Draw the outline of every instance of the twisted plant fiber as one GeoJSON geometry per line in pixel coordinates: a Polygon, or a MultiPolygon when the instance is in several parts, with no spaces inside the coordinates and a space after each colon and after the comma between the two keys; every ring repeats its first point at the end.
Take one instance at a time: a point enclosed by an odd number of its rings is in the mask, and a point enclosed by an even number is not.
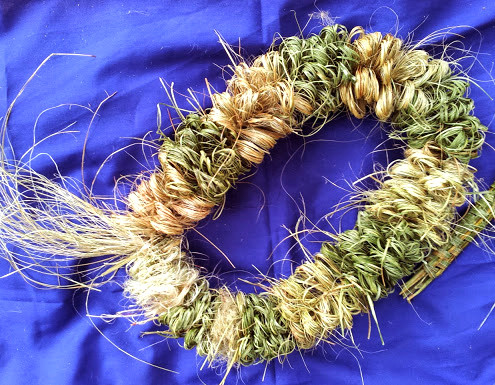
{"type": "MultiPolygon", "coordinates": [[[[183,302],[159,314],[159,322],[169,326],[167,336],[184,337],[185,348],[195,347],[211,361],[218,359],[245,365],[282,357],[297,348],[310,348],[339,328],[342,335],[352,327],[352,315],[371,312],[376,319],[372,302],[387,295],[393,287],[434,249],[447,243],[457,207],[465,202],[466,186],[472,183],[472,170],[467,165],[468,160],[477,156],[484,139],[484,126],[470,114],[474,103],[463,95],[468,85],[445,61],[431,58],[425,51],[409,49],[400,39],[375,33],[366,35],[359,27],[348,33],[342,26],[331,26],[309,39],[290,38],[283,40],[278,48],[255,60],[251,68],[243,63],[237,66],[225,93],[212,95],[213,107],[208,114],[187,116],[178,131],[175,141],[167,140],[160,157],[165,175],[179,175],[179,182],[165,180],[158,190],[171,189],[170,211],[182,221],[176,228],[178,233],[198,220],[221,201],[240,173],[260,162],[276,141],[309,118],[327,118],[347,107],[354,116],[362,118],[371,111],[380,121],[391,121],[391,136],[405,138],[410,146],[403,159],[392,164],[382,178],[380,189],[368,193],[362,198],[366,206],[359,214],[355,228],[334,236],[334,241],[324,243],[319,253],[298,268],[291,277],[274,283],[267,291],[259,295],[232,293],[226,288],[211,290],[206,278],[199,278],[194,289],[185,294],[183,302]],[[184,218],[184,212],[173,208],[189,195],[205,203],[201,216],[184,218]],[[217,143],[224,143],[222,150],[228,149],[221,161],[216,161],[217,143]]],[[[192,261],[182,254],[180,261],[193,270],[192,261]]],[[[159,218],[159,210],[152,207],[148,213],[153,218],[159,218]]],[[[159,224],[165,217],[151,220],[159,224]]],[[[144,183],[147,194],[152,189],[144,183]]]]}
{"type": "Polygon", "coordinates": [[[424,290],[432,283],[434,279],[440,276],[455,259],[487,226],[492,221],[494,216],[495,198],[495,183],[490,186],[489,190],[485,191],[473,205],[469,207],[467,211],[456,224],[455,231],[448,244],[441,248],[434,250],[414,272],[413,276],[408,279],[402,286],[401,294],[406,300],[410,301],[424,290]]]}
{"type": "Polygon", "coordinates": [[[331,26],[323,29],[321,33],[307,40],[292,38],[283,41],[279,47],[256,59],[251,66],[241,63],[233,69],[234,77],[228,81],[226,92],[211,95],[213,104],[212,109],[187,115],[176,130],[174,139],[165,138],[159,153],[161,168],[139,184],[138,188],[128,196],[130,212],[127,218],[119,218],[151,239],[143,249],[134,254],[127,264],[128,279],[124,286],[124,293],[136,303],[136,314],[152,319],[187,299],[186,304],[196,297],[186,296],[189,291],[195,292],[204,287],[196,282],[199,273],[188,255],[180,249],[180,241],[173,239],[208,215],[215,206],[222,203],[226,193],[234,184],[241,174],[249,170],[252,165],[261,163],[264,157],[279,139],[298,129],[308,119],[339,112],[342,108],[338,86],[351,79],[351,67],[356,55],[349,43],[351,37],[343,26],[331,26]],[[164,239],[155,242],[157,233],[167,235],[164,239]]]}
{"type": "Polygon", "coordinates": [[[410,50],[405,47],[403,41],[390,35],[383,36],[378,32],[365,34],[361,31],[360,37],[352,44],[358,56],[359,65],[354,69],[355,81],[344,84],[340,89],[342,100],[356,118],[364,118],[368,106],[380,121],[389,120],[394,130],[392,137],[406,137],[409,147],[420,148],[430,141],[435,141],[446,154],[466,162],[478,155],[478,151],[484,142],[484,133],[486,129],[475,116],[469,115],[474,108],[474,101],[464,96],[469,84],[461,74],[454,73],[450,62],[430,57],[426,51],[414,49],[410,50]]]}
{"type": "Polygon", "coordinates": [[[174,139],[165,138],[159,154],[161,169],[139,185],[138,190],[129,196],[129,206],[146,227],[168,235],[179,235],[209,214],[212,209],[223,201],[226,193],[239,177],[254,164],[259,164],[279,139],[287,135],[309,118],[321,118],[320,126],[341,110],[343,102],[354,116],[362,119],[367,112],[365,106],[370,106],[379,120],[390,120],[394,129],[393,135],[406,137],[411,148],[420,148],[430,141],[436,141],[448,155],[466,161],[476,156],[484,140],[484,126],[470,113],[474,107],[473,100],[463,97],[469,83],[453,73],[448,62],[430,57],[425,51],[407,49],[401,40],[390,35],[383,36],[379,33],[366,34],[358,27],[349,33],[341,25],[323,28],[320,34],[304,39],[293,37],[285,39],[278,48],[256,59],[250,68],[244,62],[235,67],[234,76],[228,83],[227,92],[212,95],[213,108],[205,114],[191,114],[186,116],[177,130],[174,139]],[[351,46],[350,39],[358,33],[359,37],[351,46]]]}
{"type": "MultiPolygon", "coordinates": [[[[467,188],[472,182],[472,171],[467,162],[478,155],[486,129],[471,113],[473,102],[463,96],[469,84],[445,61],[431,58],[425,51],[412,49],[391,35],[365,34],[360,27],[348,32],[343,26],[333,25],[306,39],[288,38],[249,65],[241,62],[233,67],[233,78],[227,82],[227,91],[211,95],[213,108],[185,116],[176,131],[174,139],[165,139],[159,153],[161,168],[142,181],[128,197],[130,212],[115,212],[95,206],[21,165],[13,164],[14,173],[3,166],[0,170],[0,194],[6,222],[0,230],[0,239],[25,251],[34,264],[21,264],[14,260],[19,254],[11,252],[11,262],[20,272],[27,269],[50,274],[41,263],[47,260],[34,254],[46,252],[89,263],[86,259],[113,252],[118,255],[103,262],[105,277],[125,265],[128,275],[123,291],[135,304],[123,314],[166,324],[169,330],[160,334],[184,338],[185,348],[195,347],[211,361],[220,360],[244,365],[283,357],[298,348],[308,348],[340,331],[343,335],[352,325],[352,316],[362,312],[374,314],[373,301],[386,296],[401,278],[407,275],[434,249],[447,243],[458,205],[464,204],[467,188]],[[380,121],[392,123],[390,136],[406,139],[409,146],[404,159],[391,164],[380,180],[380,189],[364,194],[356,226],[323,244],[319,253],[296,269],[292,276],[276,282],[260,295],[235,293],[224,287],[212,290],[187,251],[182,234],[206,216],[225,199],[225,195],[243,173],[261,162],[278,140],[295,131],[308,121],[317,129],[338,113],[346,110],[359,119],[373,113],[380,121]],[[15,188],[20,186],[34,191],[33,206],[41,199],[43,204],[36,210],[15,188]]],[[[80,287],[71,277],[56,272],[56,276],[69,280],[69,287],[80,287]]]]}
{"type": "Polygon", "coordinates": [[[362,119],[370,108],[380,120],[391,119],[392,127],[402,129],[392,135],[405,134],[412,149],[424,145],[423,149],[406,151],[406,159],[395,164],[390,169],[381,189],[369,193],[365,210],[359,213],[355,229],[339,234],[333,243],[325,243],[314,259],[297,268],[291,277],[273,286],[269,291],[277,298],[279,310],[287,320],[299,347],[310,348],[320,339],[326,339],[335,328],[340,327],[342,333],[352,327],[352,316],[361,312],[373,312],[372,301],[387,295],[400,279],[412,273],[414,266],[435,248],[447,243],[451,223],[455,215],[455,208],[465,201],[465,185],[472,180],[471,172],[463,163],[476,156],[483,142],[485,129],[476,118],[468,115],[474,106],[470,100],[461,97],[467,87],[467,83],[454,75],[447,62],[430,58],[424,51],[404,49],[402,41],[390,35],[383,37],[379,32],[367,35],[363,34],[352,44],[359,57],[359,63],[354,69],[354,82],[344,83],[340,88],[341,97],[353,115],[362,119]],[[415,123],[410,130],[408,124],[411,120],[415,123]],[[446,113],[445,104],[452,112],[446,113]]]}
{"type": "Polygon", "coordinates": [[[138,190],[129,196],[129,204],[134,216],[144,223],[143,228],[151,228],[160,233],[171,235],[179,235],[209,214],[212,209],[223,201],[226,193],[234,184],[240,175],[248,171],[253,164],[259,164],[277,141],[300,127],[302,123],[311,118],[329,118],[340,110],[342,106],[338,89],[342,83],[351,79],[351,66],[357,55],[349,44],[350,37],[345,28],[340,26],[325,27],[320,34],[306,39],[290,38],[283,40],[278,48],[256,59],[251,66],[241,63],[234,68],[234,76],[227,84],[227,92],[212,95],[213,108],[203,114],[197,113],[186,116],[176,131],[174,139],[165,138],[159,153],[161,169],[139,185],[138,190]]]}
{"type": "Polygon", "coordinates": [[[355,228],[338,235],[333,243],[325,243],[314,259],[299,266],[291,277],[276,283],[266,292],[260,295],[237,293],[229,293],[227,288],[210,290],[207,281],[202,277],[200,293],[194,293],[195,298],[169,310],[158,319],[169,328],[169,336],[184,337],[184,346],[189,349],[196,345],[198,354],[207,355],[210,360],[223,359],[245,365],[282,357],[297,348],[310,348],[321,339],[326,339],[335,328],[350,329],[352,325],[352,315],[373,310],[372,302],[387,295],[400,279],[412,272],[417,263],[422,261],[432,248],[448,243],[450,224],[455,214],[455,207],[464,202],[465,190],[464,186],[472,177],[469,168],[455,160],[438,160],[439,149],[432,144],[420,150],[407,150],[405,159],[397,162],[390,167],[381,189],[371,192],[365,210],[360,212],[355,228]]]}
{"type": "Polygon", "coordinates": [[[442,160],[437,158],[438,148],[430,145],[420,150],[406,150],[406,158],[393,164],[389,169],[380,189],[369,193],[365,209],[359,212],[355,228],[337,235],[334,242],[323,243],[320,253],[314,256],[314,261],[308,261],[297,268],[292,276],[272,286],[270,292],[278,298],[280,311],[287,321],[300,348],[311,348],[319,339],[327,339],[334,329],[341,328],[341,334],[352,327],[352,318],[355,314],[373,311],[372,302],[388,295],[399,280],[413,272],[414,268],[434,248],[444,245],[448,240],[450,225],[455,215],[455,208],[465,201],[465,184],[471,180],[472,174],[466,166],[455,160],[442,160]]]}
{"type": "Polygon", "coordinates": [[[226,288],[210,290],[206,279],[202,278],[201,283],[201,291],[189,306],[174,307],[160,317],[159,321],[168,326],[168,331],[156,333],[173,338],[183,337],[186,350],[196,347],[198,355],[206,355],[210,360],[230,358],[228,360],[245,365],[249,365],[261,360],[270,360],[289,354],[297,347],[284,318],[276,308],[275,302],[267,295],[244,294],[240,292],[233,294],[226,288]]]}

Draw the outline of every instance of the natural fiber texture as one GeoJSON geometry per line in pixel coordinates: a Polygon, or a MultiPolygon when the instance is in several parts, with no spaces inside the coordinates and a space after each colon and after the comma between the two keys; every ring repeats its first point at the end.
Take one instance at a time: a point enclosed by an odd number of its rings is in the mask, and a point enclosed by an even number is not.
{"type": "Polygon", "coordinates": [[[179,235],[209,214],[213,207],[220,204],[239,176],[249,170],[252,165],[261,163],[264,157],[279,139],[298,129],[307,119],[322,118],[321,125],[342,109],[338,88],[343,82],[351,80],[351,65],[356,56],[349,43],[349,37],[344,27],[325,28],[321,33],[308,39],[290,38],[283,40],[279,48],[259,57],[249,67],[245,62],[234,66],[232,79],[228,81],[226,92],[211,95],[213,106],[206,114],[191,114],[185,117],[176,132],[174,139],[165,138],[159,154],[161,169],[151,175],[150,179],[142,182],[137,190],[129,196],[129,206],[133,211],[133,215],[158,232],[170,235],[179,235]]]}
{"type": "MultiPolygon", "coordinates": [[[[199,271],[190,265],[188,255],[182,250],[180,239],[157,237],[150,240],[137,252],[132,257],[132,261],[127,264],[127,270],[128,278],[124,285],[124,294],[129,297],[137,305],[135,318],[143,317],[147,320],[153,319],[172,308],[182,304],[189,293],[194,293],[199,285],[198,281],[199,271]]],[[[128,309],[125,314],[130,314],[128,309]]]]}
{"type": "Polygon", "coordinates": [[[157,333],[175,338],[184,337],[184,346],[188,349],[196,346],[198,354],[207,356],[210,361],[227,361],[244,365],[248,365],[261,361],[282,358],[293,351],[296,347],[296,343],[289,329],[286,321],[277,309],[273,296],[237,293],[233,294],[226,288],[215,290],[210,290],[206,280],[201,280],[201,292],[196,294],[193,301],[186,300],[182,306],[172,308],[161,317],[160,321],[169,327],[168,333],[157,333]]]}
{"type": "Polygon", "coordinates": [[[440,160],[435,156],[438,152],[437,148],[426,147],[421,150],[407,150],[405,159],[397,162],[390,167],[380,189],[371,192],[367,198],[368,205],[359,214],[356,227],[338,235],[335,242],[325,243],[314,259],[298,267],[290,278],[273,286],[270,292],[279,299],[279,306],[284,318],[289,320],[290,328],[300,347],[311,348],[319,339],[327,339],[335,328],[340,328],[342,333],[351,328],[353,314],[372,311],[372,302],[386,296],[401,278],[412,273],[414,266],[422,260],[429,251],[447,242],[451,223],[455,214],[454,208],[464,202],[465,196],[464,185],[473,177],[468,169],[455,160],[440,160]]]}
{"type": "MultiPolygon", "coordinates": [[[[303,51],[307,40],[292,38],[285,40],[276,52],[267,54],[271,57],[293,59],[274,68],[285,68],[285,76],[319,73],[319,81],[304,79],[293,80],[296,95],[312,95],[308,99],[315,105],[314,110],[323,110],[320,100],[328,101],[326,115],[338,112],[343,101],[357,117],[363,117],[368,105],[382,121],[389,118],[400,128],[402,110],[413,111],[416,120],[428,121],[432,125],[437,118],[440,128],[447,121],[465,131],[474,133],[465,142],[457,141],[457,148],[442,140],[427,142],[424,148],[406,151],[406,159],[392,165],[383,179],[381,189],[369,193],[364,199],[367,205],[364,211],[360,212],[356,228],[337,236],[336,242],[325,244],[318,255],[298,268],[290,278],[275,284],[269,289],[269,302],[277,305],[272,319],[285,319],[283,333],[296,341],[287,345],[291,347],[310,348],[321,339],[327,339],[337,327],[343,333],[352,326],[352,316],[361,312],[373,312],[372,301],[387,295],[400,279],[412,272],[415,266],[433,249],[446,243],[455,215],[455,207],[464,203],[466,185],[472,182],[472,171],[461,162],[475,156],[483,141],[482,127],[476,119],[467,115],[471,110],[464,110],[447,119],[431,113],[439,107],[430,101],[423,103],[419,100],[433,89],[442,89],[434,94],[442,100],[459,98],[455,90],[448,88],[452,84],[462,84],[463,93],[468,83],[455,78],[447,62],[430,58],[424,51],[407,50],[399,39],[374,33],[370,35],[362,35],[351,45],[347,35],[346,52],[351,60],[357,56],[360,61],[357,67],[350,59],[346,72],[345,62],[332,66],[335,82],[323,82],[323,65],[338,60],[321,47],[303,51]],[[316,70],[303,60],[304,54],[288,53],[290,49],[315,53],[316,70]],[[316,88],[331,89],[326,93],[316,88]],[[333,95],[318,98],[313,95],[333,95]],[[304,72],[301,67],[314,69],[304,72]],[[357,55],[349,53],[350,47],[357,55]]],[[[244,344],[241,349],[232,349],[236,341],[243,340],[242,327],[238,326],[241,333],[226,333],[219,342],[217,336],[212,338],[210,358],[222,353],[215,346],[230,346],[226,359],[246,363],[239,359],[242,350],[254,350],[244,344]]],[[[323,36],[342,36],[342,30],[333,27],[324,29],[323,36]]],[[[424,135],[415,137],[416,142],[436,138],[424,135]]],[[[392,134],[413,137],[407,129],[392,134]]],[[[321,36],[310,38],[321,43],[321,36]]],[[[357,28],[352,34],[362,32],[357,28]]]]}
{"type": "Polygon", "coordinates": [[[436,142],[444,152],[463,161],[468,161],[478,155],[478,151],[484,142],[484,127],[477,118],[470,114],[474,107],[473,100],[463,97],[469,85],[462,74],[454,74],[452,64],[440,59],[434,59],[423,50],[409,49],[401,40],[390,35],[382,36],[379,32],[365,34],[361,31],[361,36],[352,44],[358,56],[359,65],[355,69],[355,81],[342,84],[340,91],[343,101],[355,117],[362,118],[367,114],[367,107],[382,121],[390,120],[394,129],[392,137],[405,137],[412,148],[420,148],[430,141],[436,142]]]}
{"type": "Polygon", "coordinates": [[[414,272],[413,276],[402,286],[401,295],[409,301],[424,291],[433,280],[440,276],[447,268],[459,255],[487,226],[493,220],[495,207],[495,184],[492,184],[489,190],[480,195],[475,203],[469,207],[467,211],[457,223],[448,243],[443,247],[438,248],[433,251],[414,272]]]}
{"type": "MultiPolygon", "coordinates": [[[[282,358],[297,348],[310,348],[321,340],[329,340],[336,332],[344,336],[351,327],[353,315],[363,312],[374,314],[373,301],[385,296],[436,248],[444,246],[448,242],[457,207],[463,204],[474,175],[467,162],[478,155],[486,128],[471,114],[473,102],[463,96],[469,84],[444,60],[431,58],[425,51],[413,49],[391,35],[367,34],[359,27],[348,32],[343,26],[333,25],[306,39],[289,37],[250,65],[242,61],[232,67],[233,76],[225,92],[211,95],[212,108],[183,116],[173,139],[165,138],[159,153],[161,167],[141,182],[128,198],[130,212],[116,213],[98,208],[81,198],[71,205],[72,195],[24,166],[2,164],[2,204],[13,210],[2,230],[2,239],[20,247],[39,263],[48,261],[35,255],[44,252],[84,259],[110,253],[120,254],[104,265],[103,278],[125,265],[129,276],[123,289],[134,305],[122,314],[141,322],[156,320],[168,326],[168,331],[159,334],[183,338],[186,349],[196,346],[199,354],[206,355],[209,361],[226,361],[229,366],[282,358]],[[359,213],[355,228],[336,235],[322,246],[320,252],[297,268],[292,276],[276,282],[261,294],[232,293],[228,288],[211,289],[188,253],[181,235],[223,202],[226,193],[251,166],[259,164],[278,140],[301,128],[309,120],[316,130],[345,108],[358,119],[370,114],[391,123],[391,137],[406,139],[409,146],[404,159],[394,162],[379,177],[379,189],[363,193],[360,198],[364,208],[359,213]],[[36,192],[33,201],[18,191],[19,186],[36,192]],[[46,205],[33,212],[30,207],[40,201],[46,205]],[[25,239],[33,225],[37,234],[25,239]],[[88,228],[77,225],[79,217],[88,228]],[[74,210],[74,218],[65,213],[74,210]]],[[[10,253],[10,261],[19,271],[26,266],[18,254],[10,253]]],[[[70,276],[58,273],[59,265],[42,271],[70,280],[70,276]]],[[[69,287],[78,287],[77,282],[70,281],[69,287]]]]}
{"type": "Polygon", "coordinates": [[[141,183],[137,191],[128,198],[134,216],[148,222],[150,226],[158,232],[170,235],[179,235],[209,214],[212,208],[221,203],[226,193],[233,185],[241,174],[246,172],[252,164],[260,164],[265,154],[275,145],[276,141],[292,132],[297,125],[294,114],[311,115],[311,107],[300,98],[295,97],[288,83],[281,78],[279,74],[266,68],[269,64],[262,58],[249,67],[245,64],[238,65],[235,69],[234,76],[228,83],[228,92],[212,95],[213,107],[208,115],[189,114],[183,121],[177,132],[174,140],[166,138],[159,154],[161,170],[151,175],[150,179],[141,183]]]}

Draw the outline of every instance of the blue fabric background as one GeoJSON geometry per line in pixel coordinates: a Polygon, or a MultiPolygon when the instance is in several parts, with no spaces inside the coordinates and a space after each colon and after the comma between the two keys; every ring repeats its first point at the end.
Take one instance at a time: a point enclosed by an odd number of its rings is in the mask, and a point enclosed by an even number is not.
{"type": "MultiPolygon", "coordinates": [[[[363,25],[369,31],[393,32],[405,39],[414,30],[413,40],[419,40],[441,28],[462,25],[453,31],[464,36],[455,46],[473,50],[479,56],[464,59],[463,66],[474,65],[470,73],[495,98],[495,87],[489,81],[495,43],[495,7],[492,1],[319,1],[281,0],[259,1],[170,1],[130,0],[86,1],[50,0],[34,2],[2,0],[0,30],[0,107],[3,112],[42,60],[55,51],[93,54],[96,58],[58,57],[48,62],[19,99],[9,125],[10,140],[19,155],[31,145],[36,117],[46,109],[68,103],[96,107],[110,92],[118,94],[103,105],[89,136],[85,168],[87,181],[92,179],[98,166],[112,153],[150,132],[151,138],[156,138],[156,104],[169,102],[158,78],[175,83],[175,90],[184,94],[188,87],[205,93],[205,77],[218,90],[224,90],[221,67],[229,63],[214,31],[218,31],[230,45],[240,43],[245,57],[263,54],[277,32],[284,36],[299,34],[296,18],[303,27],[311,13],[321,14],[347,26],[363,25]]],[[[360,350],[338,346],[320,346],[309,352],[291,354],[283,365],[276,362],[241,369],[228,375],[228,383],[259,384],[264,376],[264,384],[361,384],[361,373],[366,384],[495,384],[495,313],[477,330],[495,300],[494,290],[495,266],[493,256],[472,244],[444,275],[410,305],[395,293],[377,303],[376,308],[385,343],[383,347],[373,324],[371,339],[367,340],[368,316],[356,316],[353,332],[360,350]]],[[[188,238],[199,264],[216,273],[226,283],[246,291],[253,289],[235,279],[250,279],[259,271],[278,277],[289,273],[301,260],[302,254],[291,249],[293,241],[282,242],[288,233],[281,225],[293,228],[304,205],[307,218],[315,223],[348,193],[350,183],[372,171],[375,164],[402,157],[401,151],[372,151],[395,147],[371,118],[362,122],[341,116],[311,138],[292,137],[281,141],[261,166],[228,195],[227,204],[219,220],[203,220],[198,229],[227,254],[238,268],[234,271],[213,247],[192,232],[188,238]]],[[[140,337],[141,332],[157,328],[153,326],[131,326],[123,319],[109,325],[96,318],[96,324],[114,344],[143,360],[180,372],[180,376],[151,367],[123,354],[102,337],[85,316],[85,292],[44,291],[30,287],[16,274],[0,281],[0,384],[219,384],[223,369],[200,368],[204,360],[178,346],[181,341],[165,341],[155,336],[140,337]]],[[[63,107],[47,110],[39,119],[36,134],[40,139],[74,122],[79,133],[55,137],[39,147],[38,153],[50,153],[59,165],[61,173],[80,180],[81,149],[92,113],[81,107],[63,107]]],[[[135,145],[113,157],[102,170],[95,184],[96,194],[112,195],[115,178],[155,167],[151,152],[135,145]]],[[[125,305],[118,284],[90,296],[89,306],[91,314],[115,313],[125,305]]],[[[475,86],[470,92],[476,103],[476,114],[487,126],[493,121],[495,103],[475,86]]],[[[495,179],[495,152],[486,145],[482,158],[472,162],[479,170],[477,176],[489,184],[495,179]]],[[[46,175],[54,175],[55,169],[48,156],[41,156],[32,165],[46,175]]],[[[330,219],[331,225],[352,228],[355,213],[330,219]]],[[[305,33],[318,32],[322,23],[315,19],[306,28],[305,33]]],[[[9,273],[9,265],[0,259],[0,276],[9,273]]],[[[314,252],[319,247],[308,238],[307,246],[314,252]]],[[[456,36],[446,36],[446,43],[460,39],[456,36]]],[[[189,107],[185,99],[178,97],[179,105],[189,107]]],[[[431,52],[441,53],[441,48],[430,47],[431,52]]],[[[442,43],[441,35],[430,43],[442,43]]],[[[199,96],[206,107],[209,99],[199,96]]],[[[495,143],[490,133],[487,142],[495,143]]]]}

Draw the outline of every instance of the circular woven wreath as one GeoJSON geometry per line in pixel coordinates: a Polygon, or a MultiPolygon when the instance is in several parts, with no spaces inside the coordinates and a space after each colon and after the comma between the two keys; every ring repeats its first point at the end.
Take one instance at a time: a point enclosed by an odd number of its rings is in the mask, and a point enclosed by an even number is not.
{"type": "MultiPolygon", "coordinates": [[[[472,115],[473,101],[465,96],[469,83],[447,61],[433,58],[425,51],[411,48],[395,36],[376,33],[366,34],[359,26],[349,32],[342,25],[332,25],[307,38],[289,37],[250,64],[243,62],[235,65],[225,92],[211,94],[212,108],[183,116],[173,139],[164,137],[159,153],[160,168],[140,182],[128,198],[129,210],[119,212],[68,193],[60,186],[18,163],[15,173],[2,168],[4,219],[0,237],[23,250],[24,254],[37,261],[33,271],[50,259],[38,255],[47,253],[85,261],[84,266],[102,262],[98,257],[112,255],[105,260],[103,278],[125,265],[128,275],[123,292],[136,303],[133,315],[160,322],[169,328],[162,335],[184,338],[185,348],[196,347],[198,354],[235,364],[247,365],[284,356],[296,349],[307,349],[337,333],[351,329],[353,316],[361,312],[374,314],[373,302],[385,296],[430,253],[448,242],[457,207],[464,203],[469,186],[473,184],[473,170],[467,163],[479,154],[486,128],[472,115]],[[290,277],[275,281],[261,294],[234,293],[225,287],[212,289],[184,246],[183,234],[224,201],[226,194],[240,176],[262,160],[279,139],[302,128],[307,121],[318,127],[345,109],[358,119],[372,113],[379,121],[390,123],[390,137],[403,139],[407,144],[403,159],[390,164],[379,183],[380,189],[365,192],[363,209],[359,212],[355,227],[322,244],[320,252],[298,267],[290,277]],[[19,199],[16,188],[20,186],[37,192],[19,199]]],[[[69,280],[66,287],[78,287],[86,284],[73,281],[69,266],[65,274],[57,264],[56,276],[69,280]]],[[[21,271],[25,264],[20,253],[10,252],[11,263],[21,271]]]]}

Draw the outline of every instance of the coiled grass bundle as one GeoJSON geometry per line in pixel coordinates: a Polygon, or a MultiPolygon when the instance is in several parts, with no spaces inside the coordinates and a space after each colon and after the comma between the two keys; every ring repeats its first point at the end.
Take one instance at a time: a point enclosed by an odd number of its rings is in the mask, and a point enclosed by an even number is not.
{"type": "Polygon", "coordinates": [[[402,278],[408,275],[435,250],[449,244],[457,207],[462,206],[473,183],[473,169],[467,163],[479,155],[486,128],[471,112],[474,104],[464,95],[469,84],[448,62],[434,58],[391,35],[367,34],[359,26],[350,31],[340,25],[332,25],[305,39],[290,37],[251,63],[241,62],[235,65],[225,92],[211,94],[212,107],[183,116],[174,138],[164,138],[159,153],[160,168],[141,181],[126,199],[128,210],[114,211],[93,198],[78,198],[62,186],[33,171],[28,165],[2,158],[0,170],[0,199],[2,210],[0,236],[5,256],[18,272],[30,280],[29,271],[56,276],[60,281],[52,286],[66,288],[93,287],[106,281],[122,266],[129,276],[124,286],[124,294],[134,301],[135,307],[125,314],[143,322],[155,320],[169,327],[164,335],[184,338],[186,348],[194,347],[211,361],[226,361],[229,367],[238,364],[247,365],[283,357],[296,349],[307,349],[337,333],[344,335],[352,326],[352,317],[359,313],[370,313],[376,319],[372,302],[387,295],[402,278]],[[344,232],[323,243],[320,252],[297,268],[292,276],[275,282],[261,294],[234,293],[225,287],[213,289],[200,272],[184,244],[183,234],[224,201],[227,192],[243,174],[262,161],[278,140],[311,124],[316,130],[334,116],[346,110],[359,119],[372,113],[379,121],[391,123],[391,137],[402,138],[408,145],[404,159],[392,163],[381,176],[378,189],[364,194],[355,228],[344,232]],[[72,275],[75,265],[83,279],[76,282],[72,275]]]}

